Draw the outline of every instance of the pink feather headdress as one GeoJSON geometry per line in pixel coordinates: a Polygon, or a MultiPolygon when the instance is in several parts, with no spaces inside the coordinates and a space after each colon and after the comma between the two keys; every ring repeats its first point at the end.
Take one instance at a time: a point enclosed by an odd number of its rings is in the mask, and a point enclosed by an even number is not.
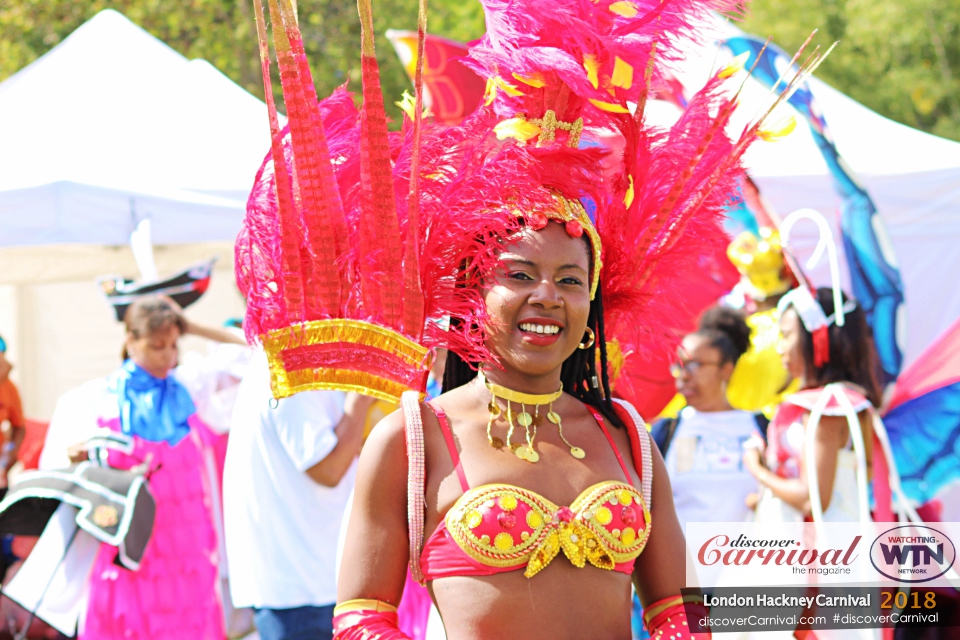
{"type": "MultiPolygon", "coordinates": [[[[373,42],[370,0],[360,0],[363,107],[359,111],[343,87],[318,104],[291,0],[267,0],[289,126],[281,131],[270,85],[270,50],[262,7],[255,3],[273,146],[257,176],[236,251],[237,279],[248,303],[245,325],[248,340],[262,342],[269,358],[274,396],[278,398],[306,389],[337,388],[396,400],[404,390],[424,390],[433,347],[448,347],[469,362],[493,360],[484,343],[485,308],[477,285],[498,263],[498,247],[523,224],[537,228],[552,219],[564,223],[570,235],[586,234],[593,251],[594,287],[601,282],[608,332],[634,352],[669,335],[677,312],[677,296],[662,296],[692,272],[702,243],[726,244],[718,226],[722,209],[738,175],[740,156],[759,131],[760,120],[735,141],[723,133],[737,100],[724,86],[730,70],[723,70],[691,102],[684,116],[671,130],[654,130],[643,123],[643,107],[662,65],[676,58],[675,40],[693,33],[691,25],[709,11],[734,9],[733,0],[483,0],[489,33],[471,49],[469,64],[488,79],[488,102],[458,127],[442,126],[423,120],[419,70],[416,105],[400,132],[388,133],[373,42]],[[609,151],[581,144],[600,129],[616,133],[624,148],[609,171],[609,151]]],[[[420,2],[420,35],[425,33],[424,2],[420,2]]]]}

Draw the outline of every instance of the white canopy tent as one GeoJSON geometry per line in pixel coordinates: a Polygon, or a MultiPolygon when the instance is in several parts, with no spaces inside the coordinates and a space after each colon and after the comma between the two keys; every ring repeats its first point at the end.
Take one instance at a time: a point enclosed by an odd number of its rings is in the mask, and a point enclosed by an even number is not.
{"type": "MultiPolygon", "coordinates": [[[[960,278],[960,153],[960,144],[930,135],[884,118],[814,77],[808,82],[836,141],[837,148],[871,196],[889,232],[890,244],[899,264],[906,300],[906,337],[900,342],[905,349],[905,367],[960,316],[960,297],[955,284],[960,278]]],[[[797,117],[797,130],[778,142],[758,142],[748,152],[744,160],[750,176],[756,181],[764,198],[781,217],[800,208],[813,208],[833,220],[834,233],[839,242],[838,206],[841,200],[833,187],[829,171],[803,117],[788,105],[782,105],[772,116],[771,123],[790,113],[797,117]]],[[[732,56],[714,43],[690,47],[689,54],[675,73],[689,94],[702,87],[713,71],[730,62],[732,56]]],[[[739,108],[730,132],[738,135],[745,123],[770,104],[769,91],[752,78],[745,84],[739,108]]],[[[680,111],[668,103],[656,101],[648,107],[651,119],[664,125],[675,121],[680,111]]],[[[801,256],[812,251],[815,231],[813,225],[802,224],[794,231],[801,256]]],[[[819,286],[830,284],[825,260],[811,275],[819,286]]],[[[731,25],[716,26],[717,38],[739,34],[731,25]]],[[[844,265],[844,286],[850,291],[844,265]]]]}
{"type": "Polygon", "coordinates": [[[126,244],[138,220],[150,217],[156,244],[232,240],[239,230],[247,195],[257,169],[269,147],[269,133],[264,104],[228,79],[204,60],[188,60],[115,11],[105,9],[45,55],[0,85],[0,246],[64,243],[126,244]]]}
{"type": "MultiPolygon", "coordinates": [[[[138,269],[128,243],[139,221],[149,218],[160,275],[168,275],[213,256],[219,256],[208,292],[188,313],[195,320],[216,324],[242,314],[244,302],[234,286],[232,246],[242,221],[247,196],[259,165],[270,147],[266,106],[203,60],[190,61],[113,10],[98,13],[47,54],[0,84],[0,333],[7,341],[28,416],[48,419],[59,394],[115,369],[124,332],[95,284],[96,276],[110,274],[136,277],[138,269]]],[[[191,336],[183,340],[183,350],[206,352],[206,341],[191,336]]]]}

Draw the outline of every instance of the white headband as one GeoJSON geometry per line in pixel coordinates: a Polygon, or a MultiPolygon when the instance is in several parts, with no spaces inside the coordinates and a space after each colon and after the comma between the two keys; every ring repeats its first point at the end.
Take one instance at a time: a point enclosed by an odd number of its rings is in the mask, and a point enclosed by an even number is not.
{"type": "MultiPolygon", "coordinates": [[[[782,297],[778,303],[778,310],[781,315],[791,304],[797,312],[806,329],[811,333],[820,328],[833,325],[837,320],[838,314],[836,313],[826,316],[820,304],[813,296],[808,288],[802,286],[790,291],[782,297]]],[[[846,301],[840,308],[840,318],[856,309],[857,305],[856,301],[851,299],[846,301]]],[[[843,326],[842,323],[837,322],[838,326],[843,326]]]]}

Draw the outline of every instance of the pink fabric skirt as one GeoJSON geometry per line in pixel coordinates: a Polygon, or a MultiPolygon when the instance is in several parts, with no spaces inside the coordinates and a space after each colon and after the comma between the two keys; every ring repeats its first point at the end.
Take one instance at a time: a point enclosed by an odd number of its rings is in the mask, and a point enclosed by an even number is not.
{"type": "Polygon", "coordinates": [[[110,465],[119,468],[130,468],[150,458],[150,468],[156,470],[149,476],[149,488],[157,504],[154,530],[138,571],[130,571],[113,563],[117,549],[108,545],[102,545],[91,575],[89,602],[79,640],[223,640],[225,634],[219,590],[217,539],[212,518],[212,504],[196,431],[192,432],[172,448],[165,442],[156,443],[135,438],[135,449],[130,456],[111,451],[110,465]]]}

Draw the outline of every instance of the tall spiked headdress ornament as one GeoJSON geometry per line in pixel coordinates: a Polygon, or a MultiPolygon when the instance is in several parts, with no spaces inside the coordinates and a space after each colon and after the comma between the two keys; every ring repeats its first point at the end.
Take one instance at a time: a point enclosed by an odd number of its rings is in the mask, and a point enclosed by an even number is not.
{"type": "Polygon", "coordinates": [[[417,184],[411,184],[406,237],[400,233],[387,127],[374,48],[369,0],[360,2],[362,34],[361,53],[364,105],[358,115],[343,90],[324,103],[318,104],[292,0],[268,0],[274,47],[289,125],[281,131],[271,85],[270,43],[262,3],[254,2],[272,139],[271,151],[263,165],[250,198],[245,226],[238,241],[237,276],[249,304],[245,326],[249,339],[262,341],[269,359],[273,392],[278,399],[304,389],[348,388],[384,398],[396,398],[406,389],[421,389],[426,381],[427,350],[421,343],[425,309],[417,247],[417,184]],[[336,168],[348,161],[359,175],[359,192],[342,198],[344,172],[336,168]],[[344,144],[360,142],[359,158],[353,158],[344,144]]]}
{"type": "MultiPolygon", "coordinates": [[[[425,0],[419,1],[419,46],[416,103],[400,132],[388,132],[375,54],[371,0],[360,0],[362,107],[359,111],[343,87],[318,104],[291,0],[266,0],[289,126],[281,129],[271,86],[271,59],[266,18],[260,0],[254,2],[273,145],[256,179],[237,246],[237,278],[248,304],[245,328],[249,340],[262,342],[268,355],[275,398],[306,389],[343,388],[395,400],[405,390],[423,390],[432,347],[448,347],[470,363],[496,361],[485,344],[486,312],[479,286],[499,262],[498,249],[521,227],[541,228],[550,221],[561,222],[572,237],[586,236],[592,251],[591,298],[603,294],[607,328],[627,355],[664,342],[676,327],[685,283],[705,276],[695,265],[703,251],[724,252],[719,220],[738,174],[740,158],[751,141],[765,135],[762,113],[734,141],[724,134],[738,97],[725,86],[739,66],[722,69],[694,98],[677,124],[665,131],[645,125],[644,108],[651,89],[661,81],[663,67],[682,57],[676,43],[711,11],[736,9],[735,0],[483,0],[488,34],[472,48],[468,63],[488,81],[487,102],[459,126],[443,126],[423,119],[421,97],[425,0]],[[621,140],[622,155],[597,146],[603,132],[621,140]]],[[[800,72],[788,84],[788,94],[805,76],[800,72]]]]}

